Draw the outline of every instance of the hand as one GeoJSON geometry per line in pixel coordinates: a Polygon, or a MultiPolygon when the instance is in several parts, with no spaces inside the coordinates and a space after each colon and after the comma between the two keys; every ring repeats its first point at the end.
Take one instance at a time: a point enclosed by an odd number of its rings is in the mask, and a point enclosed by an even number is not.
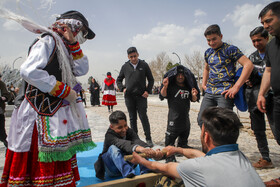
{"type": "Polygon", "coordinates": [[[207,88],[206,85],[202,85],[202,88],[205,92],[207,88]]]}
{"type": "Polygon", "coordinates": [[[126,92],[126,88],[124,88],[123,91],[124,94],[126,92]]]}
{"type": "Polygon", "coordinates": [[[164,157],[164,153],[159,149],[158,148],[155,152],[156,154],[152,157],[156,160],[159,160],[163,158],[164,157]]]}
{"type": "Polygon", "coordinates": [[[264,96],[260,95],[258,96],[257,105],[258,109],[263,113],[266,113],[266,100],[264,96]]]}
{"type": "Polygon", "coordinates": [[[245,81],[245,82],[248,87],[252,87],[253,86],[251,81],[249,79],[245,81]]]}
{"type": "Polygon", "coordinates": [[[132,160],[130,162],[136,165],[140,163],[142,159],[143,161],[144,158],[140,156],[140,155],[135,152],[133,152],[132,156],[133,154],[133,156],[132,160]]]}
{"type": "Polygon", "coordinates": [[[150,148],[144,148],[144,150],[140,152],[147,154],[146,155],[147,158],[152,158],[156,156],[156,151],[150,148]]]}
{"type": "Polygon", "coordinates": [[[164,151],[168,152],[166,153],[166,157],[168,157],[174,155],[176,152],[176,147],[172,146],[168,146],[164,148],[163,147],[163,151],[164,151]]]}
{"type": "Polygon", "coordinates": [[[165,79],[164,78],[162,83],[164,87],[168,87],[169,82],[169,78],[167,76],[165,79]]]}
{"type": "Polygon", "coordinates": [[[198,92],[195,88],[192,88],[191,92],[192,94],[192,96],[197,96],[198,92]]]}
{"type": "Polygon", "coordinates": [[[71,102],[75,103],[77,98],[77,94],[76,91],[75,91],[71,89],[69,95],[64,99],[66,100],[71,103],[71,102]]]}
{"type": "Polygon", "coordinates": [[[1,100],[4,101],[7,99],[5,97],[1,97],[1,100]]]}
{"type": "Polygon", "coordinates": [[[70,44],[72,44],[76,42],[76,40],[71,30],[67,24],[63,24],[58,22],[55,23],[60,26],[58,28],[57,26],[57,31],[68,41],[69,41],[70,44]],[[61,29],[62,28],[64,29],[61,29]]]}
{"type": "Polygon", "coordinates": [[[146,91],[142,94],[142,98],[143,97],[147,98],[149,95],[147,91],[146,91]]]}
{"type": "Polygon", "coordinates": [[[228,96],[230,99],[234,99],[235,94],[240,90],[238,89],[234,86],[228,90],[223,91],[221,94],[224,95],[225,93],[225,98],[226,100],[228,96]]]}

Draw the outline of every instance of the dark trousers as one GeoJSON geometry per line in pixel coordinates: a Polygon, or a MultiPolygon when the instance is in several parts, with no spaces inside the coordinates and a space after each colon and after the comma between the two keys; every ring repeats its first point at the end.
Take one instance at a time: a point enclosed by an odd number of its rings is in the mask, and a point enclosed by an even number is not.
{"type": "Polygon", "coordinates": [[[0,114],[0,141],[1,141],[3,142],[5,146],[7,146],[7,142],[6,140],[7,136],[5,128],[5,118],[4,114],[0,114]]]}
{"type": "MultiPolygon", "coordinates": [[[[266,128],[265,117],[264,113],[260,112],[257,107],[256,104],[256,100],[254,96],[250,95],[251,97],[248,98],[249,111],[250,115],[251,123],[251,128],[254,132],[256,139],[258,148],[263,158],[269,158],[269,151],[266,133],[265,134],[266,128]],[[250,101],[253,100],[252,102],[250,101]]],[[[269,94],[266,98],[266,106],[267,112],[266,114],[270,125],[273,129],[273,96],[269,94]]],[[[255,93],[256,97],[257,99],[257,95],[255,93]]]]}
{"type": "Polygon", "coordinates": [[[167,130],[165,138],[165,146],[172,145],[170,146],[175,146],[175,142],[178,137],[178,142],[177,147],[181,147],[184,148],[188,147],[188,139],[190,132],[190,128],[188,128],[183,130],[173,131],[167,130]]]}
{"type": "Polygon", "coordinates": [[[150,127],[150,125],[147,114],[147,98],[145,98],[141,96],[137,96],[125,95],[125,103],[129,114],[130,120],[130,124],[131,128],[135,131],[136,135],[138,133],[137,124],[137,111],[138,113],[138,114],[142,124],[146,138],[146,140],[151,140],[150,127]]]}
{"type": "Polygon", "coordinates": [[[280,145],[280,95],[278,95],[273,97],[273,122],[271,126],[271,129],[276,141],[277,141],[278,145],[280,145]]]}
{"type": "Polygon", "coordinates": [[[198,124],[200,127],[201,128],[203,123],[202,119],[201,119],[203,111],[208,108],[214,106],[222,107],[223,108],[227,108],[232,110],[234,105],[234,100],[229,98],[225,99],[224,95],[218,94],[220,95],[205,93],[200,107],[200,111],[199,112],[197,122],[198,120],[198,124]]]}

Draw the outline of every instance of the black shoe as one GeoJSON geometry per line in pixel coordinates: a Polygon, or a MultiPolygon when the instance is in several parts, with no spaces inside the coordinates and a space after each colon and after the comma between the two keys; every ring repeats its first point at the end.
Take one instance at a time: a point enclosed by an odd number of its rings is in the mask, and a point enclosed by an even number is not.
{"type": "Polygon", "coordinates": [[[136,175],[133,173],[129,173],[129,174],[124,177],[126,178],[132,178],[136,175]]]}
{"type": "Polygon", "coordinates": [[[166,163],[171,162],[177,162],[175,156],[173,155],[171,156],[166,158],[166,163]]]}
{"type": "Polygon", "coordinates": [[[152,141],[153,140],[147,140],[146,142],[148,146],[148,147],[152,148],[154,145],[152,141]]]}

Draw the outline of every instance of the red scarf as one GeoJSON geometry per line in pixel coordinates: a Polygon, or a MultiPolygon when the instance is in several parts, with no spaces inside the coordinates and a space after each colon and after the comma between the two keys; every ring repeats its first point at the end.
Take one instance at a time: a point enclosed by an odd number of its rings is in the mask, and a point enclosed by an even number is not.
{"type": "Polygon", "coordinates": [[[104,83],[108,86],[109,86],[115,82],[115,79],[110,76],[106,76],[109,78],[105,78],[104,83]],[[111,79],[110,80],[110,78],[111,78],[111,79]]]}

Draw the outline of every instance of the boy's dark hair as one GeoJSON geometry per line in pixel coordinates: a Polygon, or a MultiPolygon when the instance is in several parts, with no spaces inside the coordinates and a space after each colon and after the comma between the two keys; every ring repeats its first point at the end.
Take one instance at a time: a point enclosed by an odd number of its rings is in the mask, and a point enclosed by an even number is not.
{"type": "Polygon", "coordinates": [[[259,19],[263,17],[269,10],[271,10],[273,15],[276,15],[279,19],[280,17],[280,1],[276,1],[274,2],[273,2],[269,4],[265,7],[263,8],[259,14],[259,18],[258,16],[259,19]]]}
{"type": "Polygon", "coordinates": [[[232,110],[224,108],[218,107],[210,107],[206,109],[205,109],[202,115],[202,118],[205,130],[206,131],[208,132],[213,140],[213,144],[216,146],[224,145],[229,144],[235,144],[237,141],[239,134],[239,127],[242,125],[238,117],[232,110]]]}
{"type": "Polygon", "coordinates": [[[111,72],[107,72],[107,77],[108,75],[111,76],[111,72]]]}
{"type": "Polygon", "coordinates": [[[268,31],[263,28],[265,27],[261,26],[258,26],[260,27],[257,27],[250,32],[250,37],[255,36],[253,35],[261,34],[261,37],[266,38],[270,37],[269,36],[268,31]]]}
{"type": "Polygon", "coordinates": [[[127,53],[128,55],[135,52],[138,53],[136,47],[131,47],[127,49],[127,53]]]}
{"type": "Polygon", "coordinates": [[[127,121],[125,113],[121,111],[117,110],[118,111],[114,111],[109,117],[110,124],[115,125],[113,124],[118,124],[119,122],[119,120],[123,120],[127,121]]]}
{"type": "Polygon", "coordinates": [[[219,26],[216,24],[212,24],[214,25],[210,25],[209,28],[208,26],[204,33],[205,38],[208,34],[209,35],[214,34],[221,35],[221,31],[219,26]]]}

